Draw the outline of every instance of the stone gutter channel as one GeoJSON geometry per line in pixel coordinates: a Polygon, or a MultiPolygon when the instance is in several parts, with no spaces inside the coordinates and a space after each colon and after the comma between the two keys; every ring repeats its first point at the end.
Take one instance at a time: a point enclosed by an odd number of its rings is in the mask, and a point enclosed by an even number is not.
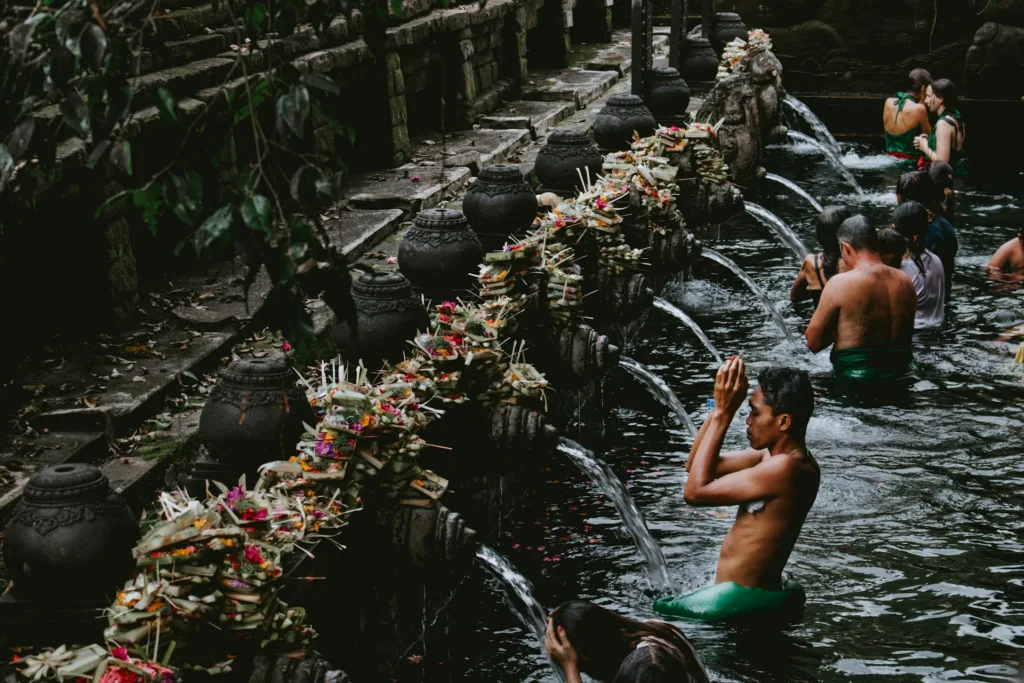
{"type": "MultiPolygon", "coordinates": [[[[135,330],[112,338],[103,336],[83,344],[76,357],[55,358],[38,364],[19,381],[30,399],[21,409],[19,426],[29,433],[13,436],[0,451],[0,525],[5,521],[31,475],[42,468],[66,462],[89,462],[99,465],[114,487],[136,511],[149,501],[171,467],[193,461],[201,449],[197,429],[203,403],[221,368],[234,359],[282,354],[282,340],[263,327],[262,304],[271,282],[262,272],[244,301],[241,286],[243,270],[238,263],[221,263],[203,271],[176,276],[166,289],[150,293],[147,319],[135,330]]],[[[610,94],[629,92],[630,32],[616,31],[608,44],[575,46],[568,69],[532,71],[519,101],[507,102],[468,130],[414,137],[412,162],[394,169],[354,176],[348,184],[346,199],[329,211],[328,225],[337,247],[352,260],[360,259],[383,271],[391,267],[404,229],[419,212],[436,206],[458,207],[463,193],[481,169],[494,163],[515,163],[535,186],[534,160],[552,129],[562,126],[589,128],[610,94]]],[[[319,299],[308,302],[318,338],[316,358],[294,359],[297,366],[335,355],[329,331],[333,316],[319,299]]],[[[666,35],[654,35],[655,66],[666,64],[666,35]]],[[[694,113],[701,103],[695,97],[689,107],[694,113]]]]}

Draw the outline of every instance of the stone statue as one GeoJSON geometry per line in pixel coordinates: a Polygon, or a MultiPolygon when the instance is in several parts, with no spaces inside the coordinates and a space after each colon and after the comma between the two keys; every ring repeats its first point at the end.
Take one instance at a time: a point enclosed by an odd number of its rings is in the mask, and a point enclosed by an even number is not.
{"type": "Polygon", "coordinates": [[[762,155],[762,136],[760,126],[760,118],[753,80],[749,73],[743,72],[719,80],[708,94],[696,116],[696,120],[715,122],[725,119],[718,130],[718,139],[721,150],[734,178],[738,181],[754,177],[758,174],[762,155]]]}
{"type": "Polygon", "coordinates": [[[782,78],[783,68],[781,62],[772,51],[764,49],[755,49],[750,52],[744,60],[744,64],[753,81],[757,100],[763,142],[777,141],[786,138],[787,128],[782,122],[782,102],[786,94],[782,78]]]}

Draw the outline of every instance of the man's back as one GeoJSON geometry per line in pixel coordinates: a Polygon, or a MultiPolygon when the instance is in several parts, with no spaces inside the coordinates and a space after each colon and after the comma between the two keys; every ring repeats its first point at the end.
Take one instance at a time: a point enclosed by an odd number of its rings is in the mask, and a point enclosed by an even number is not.
{"type": "Polygon", "coordinates": [[[824,305],[827,296],[830,302],[838,308],[837,315],[835,349],[868,347],[882,348],[908,343],[913,332],[916,307],[916,295],[911,278],[900,271],[880,263],[859,267],[834,277],[827,283],[823,300],[824,305]]]}
{"type": "Polygon", "coordinates": [[[1024,269],[1024,242],[1018,237],[1007,242],[998,249],[988,264],[988,268],[1006,271],[1015,271],[1024,269]]]}

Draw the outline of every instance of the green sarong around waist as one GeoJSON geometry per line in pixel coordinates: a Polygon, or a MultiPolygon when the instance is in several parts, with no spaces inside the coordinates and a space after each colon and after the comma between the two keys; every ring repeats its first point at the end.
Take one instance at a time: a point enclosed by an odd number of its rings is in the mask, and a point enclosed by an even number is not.
{"type": "Polygon", "coordinates": [[[661,598],[653,604],[654,613],[662,616],[699,621],[720,621],[734,619],[755,613],[786,611],[797,611],[803,607],[806,597],[803,587],[794,580],[786,578],[783,582],[782,589],[775,591],[752,587],[745,587],[732,582],[719,583],[680,597],[661,598]]]}
{"type": "Polygon", "coordinates": [[[835,376],[839,379],[867,383],[899,379],[907,375],[912,359],[912,353],[909,347],[887,348],[864,348],[832,349],[831,360],[835,376]]]}
{"type": "Polygon", "coordinates": [[[914,147],[914,140],[920,133],[920,127],[916,127],[901,134],[894,135],[887,132],[884,133],[885,143],[885,152],[890,155],[902,158],[916,160],[921,156],[921,152],[914,147]]]}

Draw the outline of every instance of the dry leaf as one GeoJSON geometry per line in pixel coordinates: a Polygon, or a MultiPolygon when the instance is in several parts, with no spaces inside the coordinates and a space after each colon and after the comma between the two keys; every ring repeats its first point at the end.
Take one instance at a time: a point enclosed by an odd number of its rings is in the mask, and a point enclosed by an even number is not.
{"type": "Polygon", "coordinates": [[[95,408],[100,401],[101,397],[96,395],[82,397],[83,403],[89,408],[95,408]]]}
{"type": "Polygon", "coordinates": [[[209,299],[214,298],[215,294],[207,292],[202,294],[197,298],[200,300],[205,300],[209,299]]]}
{"type": "Polygon", "coordinates": [[[267,356],[269,352],[265,350],[260,350],[262,351],[254,351],[252,355],[256,358],[263,358],[267,356]]]}

